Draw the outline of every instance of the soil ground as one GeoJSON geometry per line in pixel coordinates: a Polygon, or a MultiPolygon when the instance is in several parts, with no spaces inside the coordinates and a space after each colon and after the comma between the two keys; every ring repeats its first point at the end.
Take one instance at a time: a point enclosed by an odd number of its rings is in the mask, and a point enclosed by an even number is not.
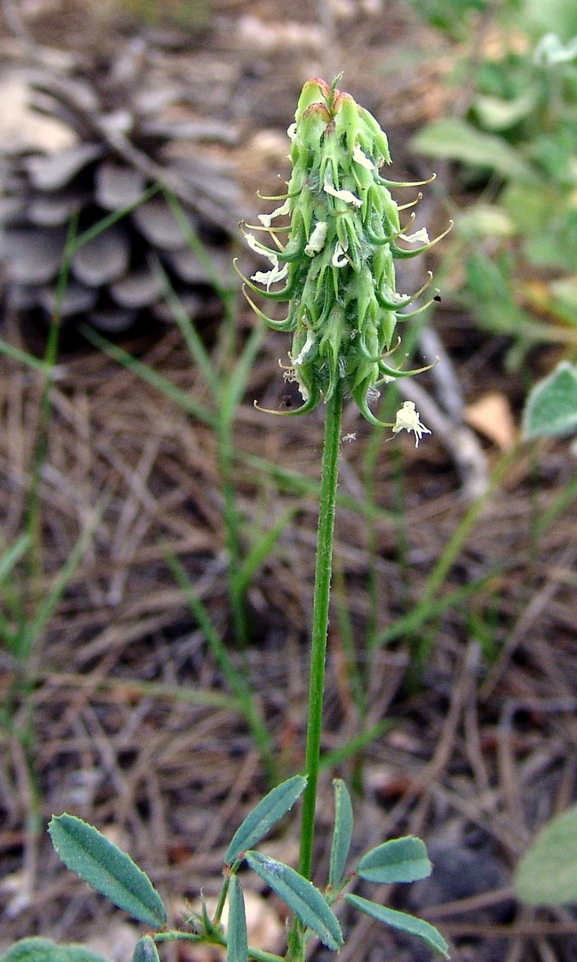
{"type": "MultiPolygon", "coordinates": [[[[353,760],[343,758],[322,774],[315,864],[321,880],[329,855],[333,776],[343,776],[355,789],[355,852],[400,834],[417,833],[426,840],[436,867],[431,882],[370,896],[421,914],[441,929],[457,962],[574,962],[577,958],[577,919],[571,909],[532,910],[514,901],[511,873],[534,833],[550,816],[577,801],[577,657],[575,585],[577,505],[560,501],[575,475],[575,460],[564,442],[506,448],[518,426],[528,375],[507,369],[508,340],[484,334],[464,312],[443,301],[431,323],[468,410],[481,399],[497,398],[516,426],[501,437],[436,431],[416,448],[408,436],[379,446],[369,509],[361,482],[373,432],[347,407],[343,453],[324,750],[337,752],[380,725],[353,760]],[[454,592],[459,599],[395,635],[386,630],[424,598],[438,602],[454,592]],[[376,593],[381,646],[367,652],[372,590],[376,593]],[[469,496],[486,471],[493,479],[482,505],[469,496]],[[351,673],[349,638],[358,672],[351,673]]],[[[84,555],[33,659],[29,698],[11,706],[12,720],[0,739],[0,896],[3,906],[1,946],[30,933],[84,941],[119,962],[129,959],[138,930],[62,868],[32,816],[71,811],[107,830],[148,871],[177,918],[186,903],[214,895],[229,834],[267,787],[267,774],[215,659],[166,560],[166,547],[178,557],[224,638],[230,638],[225,545],[214,436],[153,388],[96,351],[73,343],[61,358],[40,489],[47,584],[85,533],[84,555]],[[33,742],[17,738],[33,711],[33,742]]],[[[255,210],[254,192],[273,193],[286,169],[286,131],[303,81],[344,71],[344,85],[388,130],[397,171],[419,176],[427,170],[405,147],[412,131],[444,110],[449,95],[442,81],[452,53],[402,2],[291,3],[221,0],[195,5],[185,28],[168,21],[144,27],[130,10],[106,5],[90,13],[80,0],[23,0],[19,8],[6,1],[0,33],[3,71],[20,69],[30,56],[30,37],[56,62],[58,54],[76,57],[79,70],[94,76],[132,49],[144,60],[138,82],[160,91],[169,84],[187,84],[189,113],[234,128],[234,144],[213,149],[242,188],[245,208],[255,210]]],[[[286,480],[286,472],[317,478],[322,415],[299,419],[267,417],[254,409],[251,399],[279,408],[286,392],[277,364],[287,348],[282,337],[271,333],[264,342],[237,422],[239,506],[249,532],[294,513],[276,548],[257,571],[248,595],[252,636],[247,651],[230,649],[231,659],[249,681],[272,738],[279,772],[287,777],[302,766],[307,653],[316,512],[311,490],[286,480]],[[259,482],[255,456],[279,466],[279,492],[259,482]]],[[[23,530],[42,386],[30,372],[3,361],[0,506],[5,544],[23,530]]],[[[179,331],[171,325],[132,333],[119,342],[193,397],[200,389],[179,331]]],[[[347,939],[339,962],[426,959],[418,946],[367,920],[341,911],[347,939]]],[[[273,952],[282,938],[283,907],[254,882],[254,941],[273,952]]],[[[293,862],[298,829],[289,823],[266,850],[293,862]]],[[[444,387],[434,371],[420,379],[436,411],[444,387]]],[[[547,369],[552,355],[542,349],[527,358],[531,375],[547,369]]],[[[2,654],[0,683],[7,694],[13,683],[13,663],[2,654]]],[[[443,226],[447,213],[429,201],[424,220],[443,226]]],[[[248,330],[255,323],[246,304],[239,307],[239,324],[248,330]]],[[[423,275],[405,274],[400,289],[422,283],[423,275]]],[[[180,948],[179,962],[209,958],[180,948]]],[[[6,317],[5,337],[23,336],[6,317]]]]}

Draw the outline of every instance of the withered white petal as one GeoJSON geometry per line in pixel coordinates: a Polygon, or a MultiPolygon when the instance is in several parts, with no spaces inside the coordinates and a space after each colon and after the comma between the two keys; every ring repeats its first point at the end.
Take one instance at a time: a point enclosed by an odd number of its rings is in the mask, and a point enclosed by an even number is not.
{"type": "Polygon", "coordinates": [[[375,169],[375,165],[365,153],[364,153],[359,144],[355,144],[353,151],[353,160],[365,168],[369,170],[375,169]]]}
{"type": "Polygon", "coordinates": [[[278,264],[278,258],[275,252],[270,250],[270,249],[261,243],[250,233],[244,234],[248,247],[256,253],[268,259],[274,267],[278,264]]]}
{"type": "Polygon", "coordinates": [[[348,260],[346,256],[346,252],[339,241],[335,246],[335,250],[331,262],[332,266],[339,268],[344,267],[348,264],[348,260]]]}
{"type": "Polygon", "coordinates": [[[289,200],[288,199],[279,207],[269,214],[259,214],[258,218],[265,227],[270,227],[273,219],[279,216],[287,215],[290,213],[289,206],[289,200]]]}
{"type": "Polygon", "coordinates": [[[326,239],[328,227],[327,222],[319,221],[316,225],[311,234],[308,242],[304,249],[305,253],[310,257],[312,257],[323,249],[326,239]]]}
{"type": "Polygon", "coordinates": [[[305,404],[309,399],[309,392],[307,388],[298,380],[298,388],[301,395],[305,404]]]}
{"type": "Polygon", "coordinates": [[[407,235],[401,233],[399,236],[403,240],[410,243],[415,243],[419,242],[427,245],[430,241],[426,228],[422,228],[411,234],[407,235]]]}
{"type": "Polygon", "coordinates": [[[352,192],[346,189],[335,189],[333,185],[326,179],[323,186],[325,192],[356,207],[361,207],[363,202],[352,192]]]}
{"type": "Polygon", "coordinates": [[[270,271],[264,272],[260,271],[251,276],[251,280],[266,285],[267,290],[269,290],[271,285],[282,279],[286,278],[288,272],[288,268],[286,264],[280,265],[277,262],[270,271]]]}
{"type": "Polygon", "coordinates": [[[306,340],[304,345],[296,358],[292,359],[292,363],[297,367],[302,365],[315,343],[316,338],[313,329],[308,329],[306,340]]]}
{"type": "Polygon", "coordinates": [[[418,447],[419,442],[424,433],[431,434],[431,432],[421,421],[414,402],[407,399],[396,414],[396,420],[392,430],[394,435],[404,429],[415,434],[415,446],[418,447]]]}

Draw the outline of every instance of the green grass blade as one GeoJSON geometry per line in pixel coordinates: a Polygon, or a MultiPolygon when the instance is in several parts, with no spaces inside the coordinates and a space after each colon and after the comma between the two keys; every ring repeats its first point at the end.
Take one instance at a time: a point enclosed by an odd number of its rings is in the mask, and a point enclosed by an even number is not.
{"type": "Polygon", "coordinates": [[[359,754],[362,750],[366,746],[386,732],[392,727],[392,721],[382,720],[366,731],[353,738],[348,742],[338,748],[323,754],[320,760],[320,770],[334,769],[350,758],[359,754]]]}
{"type": "Polygon", "coordinates": [[[238,580],[237,589],[240,593],[245,592],[255,573],[273,549],[285,529],[299,509],[297,504],[285,512],[272,528],[264,532],[252,547],[242,564],[237,576],[238,580]]]}
{"type": "Polygon", "coordinates": [[[166,303],[170,310],[181,332],[191,356],[195,364],[217,403],[219,399],[219,380],[209,355],[191,319],[183,306],[158,258],[154,257],[153,269],[161,282],[166,303]]]}
{"type": "Polygon", "coordinates": [[[31,543],[31,537],[27,534],[23,534],[8,548],[0,559],[0,585],[6,579],[20,559],[24,556],[31,543]]]}
{"type": "Polygon", "coordinates": [[[157,183],[152,185],[137,199],[105,216],[92,227],[87,229],[81,234],[77,236],[72,246],[72,253],[101,234],[104,231],[122,219],[133,210],[153,197],[161,188],[161,184],[157,183]]]}
{"type": "Polygon", "coordinates": [[[275,769],[274,755],[269,733],[256,708],[250,687],[234,665],[220,636],[213,624],[205,606],[197,596],[184,568],[175,556],[167,554],[167,560],[176,579],[183,591],[190,609],[197,621],[229,685],[236,696],[247,721],[256,744],[272,774],[275,769]]]}
{"type": "Polygon", "coordinates": [[[396,639],[415,632],[428,622],[442,614],[447,610],[458,607],[462,602],[482,589],[496,577],[496,573],[480,578],[470,584],[459,587],[442,598],[434,601],[427,597],[418,603],[416,607],[408,614],[399,618],[390,626],[378,634],[375,640],[375,647],[387,644],[396,639]]]}
{"type": "MultiPolygon", "coordinates": [[[[276,483],[281,490],[298,496],[309,496],[318,501],[320,490],[320,482],[305,475],[273,463],[264,458],[242,452],[238,452],[237,456],[239,461],[255,472],[255,478],[262,480],[263,475],[276,483]]],[[[357,499],[341,492],[337,492],[337,506],[353,511],[370,521],[380,521],[391,524],[395,523],[396,517],[393,513],[380,507],[357,499]]]]}
{"type": "Polygon", "coordinates": [[[39,637],[55,610],[59,602],[83,556],[100,519],[101,511],[96,511],[91,522],[78,539],[66,561],[58,573],[52,586],[45,598],[39,605],[35,615],[26,628],[19,634],[18,650],[13,652],[18,658],[25,660],[29,657],[39,637]]]}
{"type": "Polygon", "coordinates": [[[227,384],[225,399],[222,406],[222,415],[232,419],[246,389],[249,376],[252,370],[259,350],[265,336],[266,330],[263,326],[258,325],[253,330],[247,340],[240,358],[236,361],[227,384]]]}
{"type": "Polygon", "coordinates": [[[53,684],[75,690],[88,686],[91,691],[103,691],[115,693],[120,697],[127,696],[135,696],[154,699],[177,704],[196,705],[242,714],[242,707],[238,699],[223,692],[198,690],[187,685],[176,685],[145,681],[134,679],[102,677],[97,678],[86,675],[33,671],[28,676],[31,682],[45,683],[48,679],[53,684]]]}
{"type": "Polygon", "coordinates": [[[221,279],[215,267],[200,238],[191,225],[184,212],[180,202],[174,193],[164,186],[163,193],[169,207],[182,232],[187,244],[197,257],[207,272],[211,284],[221,301],[226,304],[231,295],[230,287],[222,283],[221,279]]]}
{"type": "Polygon", "coordinates": [[[47,377],[53,376],[54,366],[0,339],[0,353],[5,355],[13,360],[26,365],[42,373],[47,377]]]}
{"type": "Polygon", "coordinates": [[[216,416],[206,408],[197,402],[188,394],[177,387],[146,364],[133,357],[121,348],[113,344],[94,330],[86,325],[80,325],[79,330],[87,340],[123,366],[161,392],[189,414],[195,417],[202,423],[210,427],[215,428],[217,421],[216,416]]]}

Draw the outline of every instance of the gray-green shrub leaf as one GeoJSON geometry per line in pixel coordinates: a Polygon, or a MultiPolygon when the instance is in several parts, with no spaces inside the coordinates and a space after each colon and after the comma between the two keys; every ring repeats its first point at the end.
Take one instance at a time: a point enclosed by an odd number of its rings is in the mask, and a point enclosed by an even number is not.
{"type": "Polygon", "coordinates": [[[411,139],[411,148],[417,152],[437,158],[457,161],[475,167],[487,167],[504,177],[527,182],[535,182],[536,174],[523,158],[499,136],[481,132],[465,121],[454,118],[443,118],[425,127],[411,139]]]}
{"type": "Polygon", "coordinates": [[[264,797],[243,821],[233,836],[225,855],[225,863],[230,865],[243,854],[246,850],[251,848],[266,835],[273,825],[277,822],[291,809],[293,804],[300,796],[306,787],[307,781],[305,777],[297,775],[290,778],[276,787],[264,797]]]}
{"type": "Polygon", "coordinates": [[[365,854],[358,864],[357,871],[358,875],[368,881],[379,883],[407,883],[428,877],[432,870],[432,865],[428,857],[425,843],[419,838],[412,836],[408,836],[387,841],[365,854]]]}
{"type": "Polygon", "coordinates": [[[345,784],[341,779],[335,779],[333,783],[335,804],[335,817],[330,859],[329,876],[329,884],[333,886],[337,885],[343,877],[350,847],[353,825],[353,813],[351,799],[345,784]]]}
{"type": "Polygon", "coordinates": [[[229,903],[229,910],[227,938],[227,962],[248,962],[248,944],[247,927],[244,900],[241,884],[235,874],[230,879],[228,899],[229,903]]]}
{"type": "Polygon", "coordinates": [[[553,437],[571,433],[577,429],[577,369],[567,361],[562,361],[550,375],[538,383],[529,394],[523,418],[523,436],[528,440],[538,437],[553,437]]]}
{"type": "Polygon", "coordinates": [[[344,943],[338,920],[326,902],[321,892],[309,881],[285,864],[255,851],[248,851],[245,855],[246,860],[251,868],[270,886],[289,907],[304,925],[313,930],[328,948],[336,950],[344,943]]]}
{"type": "Polygon", "coordinates": [[[151,936],[145,934],[137,943],[134,950],[132,962],[160,962],[158,951],[155,943],[151,936]]]}
{"type": "Polygon", "coordinates": [[[528,89],[511,100],[499,97],[486,95],[478,95],[473,103],[473,107],[484,127],[493,131],[507,130],[526,117],[534,110],[538,94],[537,89],[528,89]]]}
{"type": "Polygon", "coordinates": [[[436,928],[427,922],[402,912],[385,907],[364,898],[351,894],[347,894],[344,899],[350,904],[366,914],[387,925],[418,937],[434,951],[445,958],[449,959],[449,946],[436,928]]]}
{"type": "Polygon", "coordinates": [[[95,889],[137,919],[154,927],[161,927],[167,922],[167,913],[163,903],[147,875],[137,867],[130,857],[111,842],[95,828],[77,817],[65,813],[59,816],[53,816],[49,824],[49,831],[55,848],[64,864],[95,889]]]}
{"type": "Polygon", "coordinates": [[[6,954],[1,957],[0,962],[109,962],[103,956],[77,944],[59,945],[46,938],[36,937],[30,937],[19,941],[12,945],[6,954]]]}
{"type": "Polygon", "coordinates": [[[514,886],[517,897],[527,904],[552,906],[568,904],[577,904],[577,806],[573,806],[551,820],[539,833],[517,867],[514,877],[514,886]]]}

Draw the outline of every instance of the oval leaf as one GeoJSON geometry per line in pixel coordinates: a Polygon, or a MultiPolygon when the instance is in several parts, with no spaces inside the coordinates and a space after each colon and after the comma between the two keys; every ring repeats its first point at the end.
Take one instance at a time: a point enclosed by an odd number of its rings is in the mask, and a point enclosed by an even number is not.
{"type": "Polygon", "coordinates": [[[328,948],[336,950],[344,943],[338,920],[325,901],[321,892],[309,881],[285,864],[258,852],[250,851],[244,855],[250,866],[279,896],[291,909],[304,925],[313,930],[328,948]]]}
{"type": "Polygon", "coordinates": [[[350,847],[353,825],[353,814],[352,805],[349,793],[344,782],[338,778],[333,781],[335,802],[335,819],[331,849],[329,876],[329,884],[336,887],[343,877],[350,847]]]}
{"type": "Polygon", "coordinates": [[[392,927],[416,936],[426,943],[432,950],[447,959],[449,958],[449,946],[434,926],[427,922],[405,913],[385,907],[353,894],[347,894],[344,899],[351,905],[368,915],[392,927]]]}
{"type": "Polygon", "coordinates": [[[54,846],[64,864],[95,889],[137,919],[155,927],[162,927],[167,922],[167,914],[163,902],[145,873],[137,867],[130,857],[111,842],[95,828],[76,817],[65,813],[59,816],[53,816],[49,825],[49,831],[54,846]]]}
{"type": "Polygon", "coordinates": [[[151,936],[145,935],[136,944],[133,956],[132,962],[160,962],[158,951],[155,943],[151,936]]]}
{"type": "Polygon", "coordinates": [[[297,775],[280,784],[264,797],[243,821],[233,836],[225,856],[225,863],[229,865],[238,859],[246,850],[251,848],[267,834],[271,827],[285,815],[300,796],[306,787],[307,781],[305,777],[297,775]]]}
{"type": "Polygon", "coordinates": [[[510,99],[489,95],[478,95],[473,103],[473,107],[483,127],[492,131],[502,131],[507,130],[532,113],[535,107],[538,94],[537,90],[529,88],[514,98],[510,99]]]}
{"type": "Polygon", "coordinates": [[[540,832],[518,865],[514,878],[514,886],[517,897],[523,902],[533,905],[545,905],[552,906],[570,904],[577,904],[577,806],[573,806],[550,821],[540,832]]]}
{"type": "Polygon", "coordinates": [[[227,938],[227,962],[248,962],[248,942],[246,918],[243,892],[237,876],[233,875],[230,880],[229,893],[229,910],[227,938]]]}
{"type": "Polygon", "coordinates": [[[358,863],[357,872],[360,877],[368,881],[379,883],[386,883],[411,882],[428,877],[432,870],[432,865],[427,855],[427,851],[424,841],[412,835],[388,841],[368,852],[358,863]]]}
{"type": "Polygon", "coordinates": [[[109,962],[106,958],[80,945],[75,944],[65,945],[58,945],[48,939],[39,937],[30,937],[19,941],[12,945],[6,954],[2,956],[0,962],[109,962]]]}
{"type": "Polygon", "coordinates": [[[567,434],[577,430],[577,369],[567,361],[562,361],[550,375],[538,383],[529,394],[524,414],[523,423],[524,438],[528,440],[538,437],[552,437],[567,434]]]}

